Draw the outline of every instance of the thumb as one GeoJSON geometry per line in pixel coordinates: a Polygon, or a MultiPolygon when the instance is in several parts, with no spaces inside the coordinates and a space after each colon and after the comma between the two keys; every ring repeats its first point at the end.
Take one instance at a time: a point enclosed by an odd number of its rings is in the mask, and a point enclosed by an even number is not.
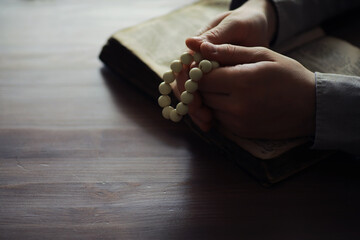
{"type": "Polygon", "coordinates": [[[196,52],[200,51],[200,46],[203,42],[208,41],[212,42],[213,43],[226,43],[221,41],[224,39],[221,39],[224,27],[222,21],[232,12],[224,12],[218,16],[209,24],[198,32],[197,36],[191,37],[187,39],[186,40],[186,44],[188,48],[196,52]]]}
{"type": "Polygon", "coordinates": [[[235,65],[240,64],[253,63],[263,61],[274,61],[274,56],[272,51],[266,48],[262,47],[250,47],[238,46],[229,44],[225,44],[217,45],[207,42],[203,42],[200,47],[200,51],[204,59],[214,60],[220,63],[220,65],[226,66],[227,65],[235,65]]]}
{"type": "Polygon", "coordinates": [[[226,39],[225,34],[222,33],[226,32],[220,27],[222,26],[217,26],[203,33],[202,35],[194,37],[189,38],[185,41],[188,48],[196,52],[199,52],[201,44],[208,42],[216,44],[226,43],[226,39]]]}

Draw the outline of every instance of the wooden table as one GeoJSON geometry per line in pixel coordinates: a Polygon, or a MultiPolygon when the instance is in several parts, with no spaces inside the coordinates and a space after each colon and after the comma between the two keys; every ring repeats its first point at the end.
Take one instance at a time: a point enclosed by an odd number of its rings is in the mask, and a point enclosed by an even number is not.
{"type": "Polygon", "coordinates": [[[165,13],[192,1],[127,1],[123,0],[89,1],[52,0],[44,1],[22,1],[2,0],[0,7],[0,239],[348,239],[360,239],[360,173],[360,164],[358,160],[339,155],[322,162],[271,188],[264,188],[245,172],[198,138],[183,125],[176,125],[162,119],[159,108],[134,88],[108,71],[97,58],[102,46],[114,31],[165,13]]]}

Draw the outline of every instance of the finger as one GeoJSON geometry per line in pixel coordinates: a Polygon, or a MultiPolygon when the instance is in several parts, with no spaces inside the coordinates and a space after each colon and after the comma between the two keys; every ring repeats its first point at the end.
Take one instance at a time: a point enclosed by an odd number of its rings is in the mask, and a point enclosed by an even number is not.
{"type": "Polygon", "coordinates": [[[232,12],[226,12],[221,14],[216,18],[208,25],[203,28],[198,32],[197,36],[191,37],[185,40],[187,47],[194,51],[199,52],[200,50],[200,45],[205,41],[209,41],[209,39],[207,39],[207,35],[202,36],[204,35],[203,34],[214,28],[221,23],[221,21],[231,13],[232,12]]]}
{"type": "Polygon", "coordinates": [[[227,11],[229,12],[224,12],[220,14],[207,25],[198,31],[197,36],[199,36],[203,34],[209,30],[215,27],[221,23],[225,17],[226,17],[233,11],[227,11]]]}
{"type": "Polygon", "coordinates": [[[178,89],[180,93],[181,94],[184,90],[185,92],[185,86],[184,88],[185,82],[189,79],[189,75],[188,74],[190,69],[188,65],[183,65],[183,68],[181,72],[179,73],[178,74],[176,78],[176,82],[178,89]]]}
{"type": "MultiPolygon", "coordinates": [[[[203,105],[201,95],[197,92],[195,92],[193,101],[188,105],[189,109],[188,112],[191,117],[196,119],[196,123],[199,127],[201,129],[204,131],[207,131],[211,125],[212,117],[212,116],[211,112],[209,108],[203,105]]],[[[173,91],[176,97],[180,100],[180,96],[182,92],[179,91],[179,85],[175,84],[174,83],[173,90],[173,91]]]]}
{"type": "MultiPolygon", "coordinates": [[[[205,106],[203,106],[199,93],[195,92],[193,101],[189,106],[189,115],[195,124],[203,131],[209,131],[212,125],[212,118],[213,120],[212,114],[209,108],[205,106]]],[[[173,89],[175,95],[179,100],[181,94],[178,89],[178,85],[174,84],[173,89]]]]}
{"type": "Polygon", "coordinates": [[[194,123],[202,130],[205,131],[211,130],[210,129],[212,125],[212,120],[213,118],[212,113],[208,107],[202,106],[196,112],[189,114],[194,123]]]}
{"type": "Polygon", "coordinates": [[[197,111],[192,113],[191,115],[196,117],[198,119],[202,121],[203,122],[211,122],[212,118],[212,114],[210,109],[206,106],[202,105],[201,107],[197,109],[197,111]]]}
{"type": "Polygon", "coordinates": [[[228,95],[220,94],[208,93],[204,93],[202,94],[203,100],[203,104],[204,104],[210,108],[215,110],[220,111],[230,112],[234,109],[234,105],[237,104],[230,100],[228,95]]]}
{"type": "Polygon", "coordinates": [[[222,94],[228,94],[232,92],[233,91],[234,81],[237,81],[237,76],[241,73],[241,69],[232,67],[220,67],[222,68],[218,68],[207,74],[205,74],[199,82],[199,89],[202,93],[203,92],[222,94]]]}
{"type": "Polygon", "coordinates": [[[216,26],[203,33],[201,36],[204,40],[203,42],[209,42],[214,44],[218,44],[229,43],[232,38],[234,37],[234,33],[233,28],[234,25],[229,23],[229,19],[226,20],[226,19],[216,26]]]}
{"type": "Polygon", "coordinates": [[[250,132],[246,130],[247,128],[241,121],[238,117],[229,113],[221,111],[214,111],[213,114],[214,117],[220,125],[231,132],[242,137],[248,137],[249,133],[250,132]]]}
{"type": "Polygon", "coordinates": [[[191,114],[195,113],[198,109],[202,107],[203,103],[202,104],[202,99],[199,93],[197,92],[195,92],[193,93],[194,97],[193,101],[188,105],[189,109],[189,113],[191,114]]]}
{"type": "Polygon", "coordinates": [[[199,127],[201,129],[204,131],[208,131],[210,129],[212,120],[213,119],[211,110],[208,107],[203,105],[202,99],[199,93],[195,91],[194,95],[194,99],[189,105],[189,114],[190,116],[199,127]]]}
{"type": "Polygon", "coordinates": [[[178,88],[178,84],[177,86],[176,81],[174,81],[174,82],[170,84],[174,94],[177,99],[180,99],[180,96],[181,94],[178,88]]]}
{"type": "Polygon", "coordinates": [[[217,61],[223,66],[230,65],[244,64],[249,63],[253,63],[263,61],[273,61],[276,55],[275,53],[268,49],[263,47],[248,47],[238,46],[227,44],[216,45],[208,42],[201,43],[200,51],[203,57],[206,59],[217,61]]]}
{"type": "Polygon", "coordinates": [[[174,94],[176,98],[180,100],[181,93],[184,91],[184,86],[183,82],[186,80],[182,80],[188,78],[185,73],[185,71],[181,71],[176,77],[176,80],[171,83],[170,84],[174,94]]]}
{"type": "Polygon", "coordinates": [[[191,115],[190,116],[192,120],[202,131],[206,132],[210,130],[212,126],[212,124],[211,123],[203,122],[195,117],[191,115]]]}

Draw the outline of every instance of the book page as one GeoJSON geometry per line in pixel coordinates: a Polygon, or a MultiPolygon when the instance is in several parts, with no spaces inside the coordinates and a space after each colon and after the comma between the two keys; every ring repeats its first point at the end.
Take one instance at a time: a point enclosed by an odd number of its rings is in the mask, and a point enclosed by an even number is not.
{"type": "Polygon", "coordinates": [[[112,36],[126,46],[145,63],[161,78],[163,73],[169,69],[169,66],[172,61],[179,58],[182,53],[187,50],[185,43],[186,38],[197,35],[197,32],[213,19],[223,12],[228,10],[231,0],[203,0],[180,9],[163,16],[151,20],[139,25],[122,30],[112,36]]]}
{"type": "MultiPolygon", "coordinates": [[[[164,72],[168,70],[171,62],[179,57],[186,50],[185,41],[187,37],[196,35],[199,30],[221,13],[228,10],[230,0],[203,0],[173,12],[167,15],[156,18],[139,25],[119,31],[112,36],[135,54],[159,76],[159,80],[164,72]]],[[[294,41],[290,41],[284,46],[280,46],[277,50],[297,60],[312,71],[346,74],[360,75],[360,57],[359,49],[346,42],[339,39],[325,36],[321,29],[316,29],[298,36],[294,41]]],[[[308,138],[289,139],[281,141],[255,140],[240,138],[230,133],[219,129],[220,132],[257,158],[264,159],[270,159],[280,155],[294,147],[307,142],[308,138]]]]}
{"type": "Polygon", "coordinates": [[[360,50],[358,47],[354,46],[347,42],[337,38],[328,36],[325,36],[288,52],[286,55],[290,57],[295,59],[301,63],[308,69],[314,72],[316,71],[318,72],[339,74],[360,76],[360,50]]]}

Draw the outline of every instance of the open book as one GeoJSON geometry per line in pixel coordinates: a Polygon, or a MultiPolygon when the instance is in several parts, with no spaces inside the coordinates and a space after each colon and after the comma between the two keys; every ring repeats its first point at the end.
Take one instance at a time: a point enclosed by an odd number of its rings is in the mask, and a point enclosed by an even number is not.
{"type": "MultiPolygon", "coordinates": [[[[110,38],[100,54],[100,59],[113,71],[137,86],[144,92],[152,97],[155,104],[159,95],[158,90],[158,85],[162,80],[162,74],[169,69],[170,62],[179,58],[180,54],[187,50],[184,42],[187,37],[196,35],[197,31],[219,14],[228,10],[230,0],[202,0],[168,14],[129,28],[118,31],[110,38]]],[[[201,132],[188,117],[184,119],[191,128],[209,142],[219,147],[240,165],[257,178],[264,183],[275,183],[303,169],[329,155],[329,152],[309,150],[310,143],[308,138],[292,139],[281,141],[276,141],[245,139],[237,137],[220,129],[214,129],[208,133],[201,132]]],[[[360,49],[346,42],[336,38],[326,36],[321,29],[316,29],[296,38],[277,50],[301,62],[304,66],[313,71],[360,75],[360,69],[358,65],[360,53],[360,49]]]]}

